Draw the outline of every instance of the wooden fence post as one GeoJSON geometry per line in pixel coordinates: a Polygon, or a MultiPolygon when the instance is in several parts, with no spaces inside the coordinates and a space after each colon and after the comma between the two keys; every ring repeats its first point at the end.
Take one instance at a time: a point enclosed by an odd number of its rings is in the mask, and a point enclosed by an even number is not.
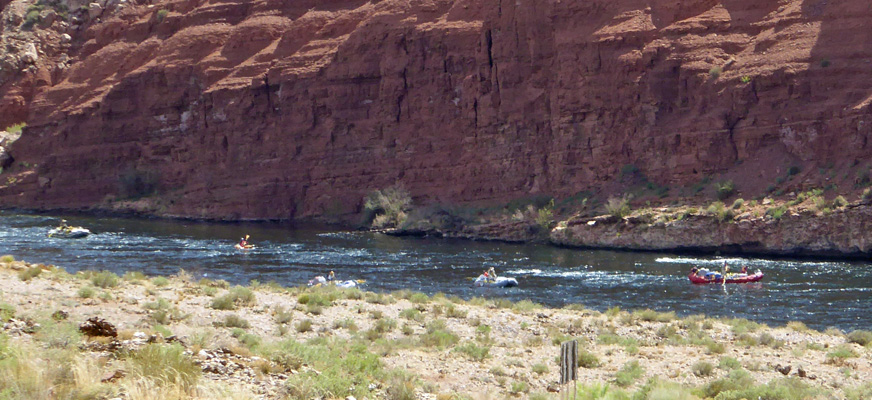
{"type": "MultiPolygon", "coordinates": [[[[573,384],[573,399],[575,399],[577,392],[577,386],[575,383],[577,380],[577,340],[572,340],[561,344],[560,364],[560,379],[559,384],[562,385],[573,384]]],[[[566,393],[566,398],[568,398],[568,390],[562,390],[563,393],[566,393]]],[[[562,394],[560,398],[564,398],[562,394]]]]}

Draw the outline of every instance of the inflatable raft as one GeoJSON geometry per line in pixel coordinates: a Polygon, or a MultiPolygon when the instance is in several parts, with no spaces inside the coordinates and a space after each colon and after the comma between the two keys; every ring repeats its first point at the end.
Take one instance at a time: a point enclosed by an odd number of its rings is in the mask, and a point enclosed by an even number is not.
{"type": "Polygon", "coordinates": [[[760,281],[764,276],[762,272],[758,271],[753,274],[727,274],[726,281],[724,283],[723,275],[715,272],[710,272],[701,277],[693,273],[689,274],[688,277],[693,284],[713,284],[736,283],[748,283],[760,281]]]}
{"type": "Polygon", "coordinates": [[[474,284],[477,287],[514,287],[518,286],[518,282],[515,278],[499,277],[495,279],[490,279],[484,276],[485,275],[481,275],[475,279],[474,284]]]}
{"type": "Polygon", "coordinates": [[[90,230],[80,227],[74,227],[62,228],[58,227],[49,231],[48,237],[69,239],[82,238],[87,236],[91,234],[90,230]]]}

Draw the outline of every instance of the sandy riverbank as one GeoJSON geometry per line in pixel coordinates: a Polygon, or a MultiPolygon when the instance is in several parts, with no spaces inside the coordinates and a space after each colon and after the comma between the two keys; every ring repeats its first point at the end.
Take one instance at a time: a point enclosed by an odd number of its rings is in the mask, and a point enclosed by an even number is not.
{"type": "Polygon", "coordinates": [[[0,338],[0,394],[14,398],[234,398],[238,399],[331,398],[451,399],[456,398],[557,398],[559,342],[577,337],[584,365],[579,370],[582,393],[609,392],[617,399],[636,394],[640,399],[697,398],[739,399],[766,393],[771,398],[869,399],[872,390],[872,350],[864,332],[812,331],[800,323],[771,328],[742,320],[723,320],[697,316],[680,319],[667,312],[611,310],[603,314],[578,306],[552,310],[533,303],[477,299],[468,300],[406,292],[379,294],[356,290],[287,288],[259,283],[248,287],[229,287],[225,282],[193,281],[184,273],[168,278],[129,274],[122,278],[108,273],[66,273],[61,269],[24,263],[7,256],[0,263],[0,304],[5,322],[0,338]],[[92,316],[102,318],[117,330],[116,337],[82,337],[77,328],[92,316]]]}

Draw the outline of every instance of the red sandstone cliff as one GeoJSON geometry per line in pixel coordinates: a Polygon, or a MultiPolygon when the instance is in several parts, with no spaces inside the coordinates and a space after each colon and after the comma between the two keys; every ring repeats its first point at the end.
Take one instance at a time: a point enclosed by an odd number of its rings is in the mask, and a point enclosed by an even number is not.
{"type": "Polygon", "coordinates": [[[27,102],[28,128],[11,149],[16,162],[0,182],[0,205],[33,208],[112,208],[118,199],[146,195],[148,211],[165,215],[223,218],[292,218],[347,215],[356,211],[365,192],[401,182],[418,200],[446,202],[501,200],[539,193],[563,196],[590,189],[619,191],[621,166],[632,164],[654,182],[673,187],[693,183],[710,174],[734,180],[741,193],[759,194],[792,164],[805,167],[796,186],[821,186],[838,181],[844,191],[871,161],[872,115],[872,4],[865,0],[785,0],[779,1],[723,0],[658,1],[652,0],[485,1],[467,0],[300,1],[186,0],[134,5],[85,25],[74,35],[69,51],[73,63],[27,102]]]}

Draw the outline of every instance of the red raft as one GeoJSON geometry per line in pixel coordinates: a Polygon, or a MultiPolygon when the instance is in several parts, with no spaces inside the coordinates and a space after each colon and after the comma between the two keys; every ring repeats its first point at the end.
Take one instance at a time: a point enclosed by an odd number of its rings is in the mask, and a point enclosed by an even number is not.
{"type": "MultiPolygon", "coordinates": [[[[760,281],[763,277],[763,273],[758,271],[754,274],[749,275],[743,274],[729,274],[726,280],[726,283],[748,283],[760,281]]],[[[694,273],[688,274],[688,277],[693,284],[723,284],[724,282],[722,276],[718,275],[717,277],[710,280],[703,277],[699,277],[694,273]]]]}

